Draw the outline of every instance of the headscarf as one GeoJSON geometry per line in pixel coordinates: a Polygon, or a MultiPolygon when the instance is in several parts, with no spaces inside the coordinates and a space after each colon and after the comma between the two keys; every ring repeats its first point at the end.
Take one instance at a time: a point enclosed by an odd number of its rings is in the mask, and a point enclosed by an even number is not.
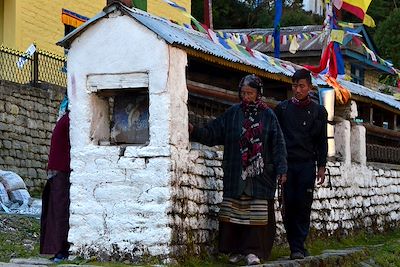
{"type": "Polygon", "coordinates": [[[258,98],[262,98],[261,97],[263,94],[263,84],[261,79],[257,76],[253,74],[249,75],[248,75],[242,78],[239,84],[239,88],[238,93],[239,91],[239,96],[240,100],[242,100],[241,95],[240,96],[242,87],[246,86],[246,85],[251,87],[255,89],[257,89],[258,94],[258,98]]]}
{"type": "Polygon", "coordinates": [[[61,103],[59,108],[57,121],[61,119],[66,112],[68,111],[68,106],[69,102],[67,93],[65,93],[64,97],[61,103]]]}
{"type": "Polygon", "coordinates": [[[242,131],[239,143],[240,147],[242,163],[242,174],[241,176],[243,180],[254,177],[263,173],[264,168],[263,151],[264,150],[263,143],[263,135],[262,137],[263,130],[262,115],[264,110],[268,108],[261,98],[262,94],[262,83],[261,79],[254,75],[248,75],[242,79],[239,85],[239,95],[242,87],[247,85],[258,90],[258,94],[256,102],[247,103],[243,101],[241,103],[241,107],[244,114],[244,119],[242,127],[242,131]]]}

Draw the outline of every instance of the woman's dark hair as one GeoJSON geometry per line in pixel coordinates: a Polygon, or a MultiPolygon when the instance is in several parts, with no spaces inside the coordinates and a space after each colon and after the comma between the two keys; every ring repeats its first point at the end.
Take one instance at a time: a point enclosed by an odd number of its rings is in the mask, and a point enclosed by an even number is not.
{"type": "Polygon", "coordinates": [[[300,70],[296,70],[292,77],[292,82],[297,82],[302,79],[304,79],[310,84],[312,84],[311,77],[311,72],[305,69],[298,69],[300,70]]]}
{"type": "Polygon", "coordinates": [[[239,84],[239,96],[243,86],[249,86],[257,90],[260,96],[261,95],[263,94],[263,83],[261,79],[257,76],[254,74],[250,74],[252,75],[248,75],[242,78],[239,84]]]}

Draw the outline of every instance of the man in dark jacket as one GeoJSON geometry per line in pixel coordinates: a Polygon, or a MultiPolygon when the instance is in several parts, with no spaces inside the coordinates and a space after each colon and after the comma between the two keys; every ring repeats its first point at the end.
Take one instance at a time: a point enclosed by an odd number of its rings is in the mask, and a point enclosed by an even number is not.
{"type": "Polygon", "coordinates": [[[313,199],[313,191],[317,174],[318,184],[323,184],[325,177],[325,168],[327,156],[327,113],[324,107],[311,101],[309,94],[312,87],[310,72],[304,69],[296,71],[292,78],[292,84],[293,98],[282,102],[276,107],[275,112],[281,126],[285,138],[288,157],[288,164],[287,181],[282,180],[284,205],[285,214],[283,219],[291,252],[291,259],[303,259],[308,253],[304,247],[304,243],[309,232],[310,222],[311,207],[313,199]],[[316,166],[318,167],[316,175],[316,166]]]}
{"type": "Polygon", "coordinates": [[[268,108],[261,99],[262,93],[262,80],[254,75],[248,75],[242,79],[239,85],[239,92],[241,103],[231,107],[222,115],[203,128],[194,127],[189,124],[189,130],[191,134],[191,140],[200,142],[209,146],[218,145],[224,145],[223,169],[224,173],[223,184],[223,201],[220,206],[219,221],[219,248],[220,252],[231,254],[230,263],[236,263],[245,258],[248,265],[260,263],[260,258],[266,259],[269,255],[275,234],[274,199],[277,177],[286,176],[287,167],[286,162],[286,152],[284,140],[279,124],[272,110],[268,108]]]}

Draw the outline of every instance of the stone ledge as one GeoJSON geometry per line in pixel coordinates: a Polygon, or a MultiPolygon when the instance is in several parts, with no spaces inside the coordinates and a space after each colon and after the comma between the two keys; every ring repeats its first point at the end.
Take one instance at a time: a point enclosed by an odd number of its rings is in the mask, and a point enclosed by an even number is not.
{"type": "Polygon", "coordinates": [[[394,164],[385,163],[373,162],[367,162],[367,166],[370,166],[378,169],[389,170],[400,170],[400,165],[394,164]]]}
{"type": "Polygon", "coordinates": [[[301,267],[305,266],[310,267],[318,267],[322,266],[327,267],[350,266],[355,266],[359,265],[361,261],[365,259],[367,255],[363,248],[359,247],[346,249],[338,250],[326,250],[320,255],[307,257],[301,260],[291,260],[287,257],[288,258],[280,259],[275,261],[253,266],[264,267],[301,267]]]}

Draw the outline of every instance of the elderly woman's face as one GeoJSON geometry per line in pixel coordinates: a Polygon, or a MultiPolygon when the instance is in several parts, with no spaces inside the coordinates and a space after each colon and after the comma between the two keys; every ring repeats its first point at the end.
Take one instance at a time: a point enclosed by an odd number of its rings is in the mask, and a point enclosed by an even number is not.
{"type": "Polygon", "coordinates": [[[241,88],[241,92],[240,95],[243,101],[246,102],[255,102],[257,99],[258,94],[257,89],[254,88],[247,85],[246,85],[241,88]]]}

